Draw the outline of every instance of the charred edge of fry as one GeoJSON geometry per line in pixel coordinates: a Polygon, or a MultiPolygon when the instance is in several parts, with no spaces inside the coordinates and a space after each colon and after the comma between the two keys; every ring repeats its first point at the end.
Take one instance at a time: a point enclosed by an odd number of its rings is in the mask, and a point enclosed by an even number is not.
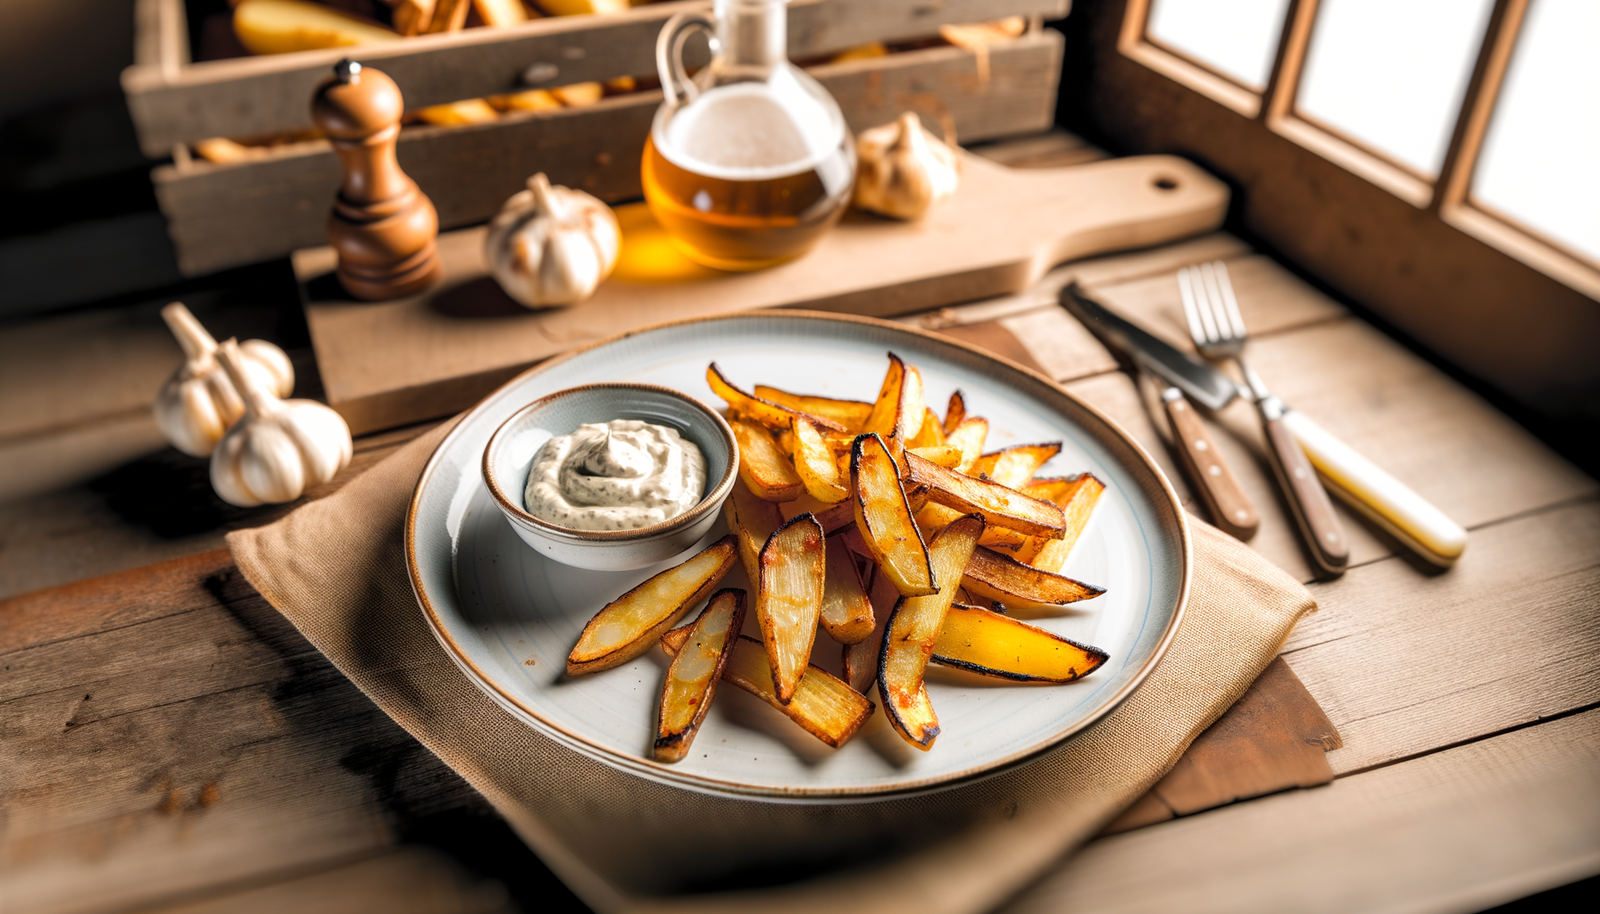
{"type": "Polygon", "coordinates": [[[929,487],[929,500],[964,513],[979,513],[984,515],[990,527],[998,527],[1019,533],[1057,539],[1064,537],[1065,520],[1062,509],[1055,504],[1026,496],[1011,488],[945,468],[912,454],[905,458],[907,482],[929,487]],[[1023,510],[1034,516],[1024,516],[1023,510]]]}
{"type": "Polygon", "coordinates": [[[821,511],[813,512],[813,516],[822,527],[826,535],[830,536],[840,532],[852,526],[855,520],[855,507],[853,499],[848,498],[821,511]]]}
{"type": "Polygon", "coordinates": [[[886,372],[878,393],[874,399],[874,407],[862,428],[863,433],[871,434],[875,433],[892,434],[900,397],[900,389],[903,384],[906,364],[901,358],[891,351],[887,353],[890,364],[886,372]]]}
{"type": "MultiPolygon", "coordinates": [[[[927,544],[914,519],[915,512],[911,506],[898,465],[881,437],[875,433],[867,433],[857,437],[852,448],[851,465],[852,495],[849,501],[856,506],[855,515],[858,529],[866,525],[867,499],[863,494],[860,482],[862,461],[865,447],[874,442],[889,465],[893,479],[894,491],[900,495],[899,513],[910,536],[905,538],[906,543],[913,538],[920,549],[926,574],[928,593],[937,592],[939,586],[927,554],[927,544]]],[[[883,562],[876,539],[869,535],[871,530],[863,530],[862,538],[882,566],[883,562]]]]}
{"type": "Polygon", "coordinates": [[[988,611],[982,607],[958,602],[952,604],[951,610],[989,612],[1017,625],[1036,631],[1052,640],[1063,643],[1083,652],[1090,662],[1082,671],[1073,670],[1075,675],[1062,679],[1029,675],[1013,671],[1002,670],[939,654],[936,648],[929,661],[947,667],[960,669],[982,676],[1020,682],[1039,682],[1061,684],[1077,681],[1095,671],[1109,659],[1109,653],[1097,647],[1081,643],[1010,618],[1000,606],[988,611]]]}
{"type": "Polygon", "coordinates": [[[1011,557],[981,546],[974,550],[960,585],[977,597],[1021,607],[1059,607],[1100,596],[1106,592],[1105,588],[1084,583],[1075,579],[1021,562],[1011,557]]]}
{"type": "Polygon", "coordinates": [[[712,361],[706,371],[715,380],[711,385],[713,392],[726,401],[734,412],[750,411],[749,418],[780,431],[787,427],[795,415],[802,415],[817,428],[837,432],[847,431],[843,425],[823,417],[801,412],[747,393],[727,379],[716,363],[712,361]],[[718,386],[736,394],[736,398],[728,398],[718,386]]]}
{"type": "MultiPolygon", "coordinates": [[[[747,591],[735,588],[725,588],[712,595],[705,610],[691,623],[686,626],[685,642],[691,637],[702,618],[726,595],[735,601],[735,608],[727,628],[723,649],[694,716],[688,725],[677,731],[664,735],[658,734],[653,747],[655,756],[659,761],[674,762],[684,758],[708,712],[727,662],[737,642],[747,611],[747,591]]],[[[672,675],[674,663],[668,670],[668,677],[672,675]]]]}
{"type": "Polygon", "coordinates": [[[947,411],[942,423],[943,430],[947,436],[955,429],[966,416],[966,409],[963,392],[958,389],[951,394],[947,407],[947,411]]]}
{"type": "Polygon", "coordinates": [[[873,404],[869,402],[795,393],[766,385],[755,385],[754,396],[790,409],[810,415],[818,415],[844,425],[847,431],[860,431],[859,427],[870,414],[873,404]]]}
{"type": "Polygon", "coordinates": [[[910,733],[907,722],[903,717],[891,692],[896,690],[888,684],[887,667],[890,653],[892,649],[891,639],[896,619],[903,610],[907,597],[902,596],[891,611],[887,620],[878,657],[876,682],[886,715],[893,729],[905,739],[924,751],[930,750],[941,731],[936,714],[927,695],[925,682],[919,679],[917,693],[914,697],[927,707],[928,721],[918,725],[918,735],[910,733]]]}
{"type": "MultiPolygon", "coordinates": [[[[760,699],[789,718],[803,729],[829,746],[838,748],[845,744],[873,714],[877,707],[870,699],[853,689],[845,682],[813,664],[809,664],[802,682],[811,674],[836,683],[861,700],[858,712],[842,731],[835,735],[823,729],[807,716],[801,702],[792,702],[788,705],[780,704],[771,690],[729,674],[725,667],[722,678],[760,699]]],[[[687,640],[689,625],[668,632],[661,640],[662,649],[670,656],[674,656],[687,640]]],[[[765,659],[765,649],[761,642],[748,636],[740,635],[735,640],[749,645],[751,649],[765,659]]],[[[740,646],[736,642],[733,651],[740,646]]]]}
{"type": "MultiPolygon", "coordinates": [[[[799,676],[785,687],[778,655],[778,646],[783,639],[769,615],[763,611],[768,600],[774,599],[777,590],[768,579],[768,568],[778,560],[776,553],[784,553],[784,560],[794,559],[800,551],[792,544],[786,550],[783,545],[786,535],[791,528],[810,528],[791,535],[803,537],[806,532],[814,533],[818,562],[826,576],[826,536],[812,514],[804,513],[791,518],[783,523],[768,537],[759,554],[761,580],[757,588],[757,602],[758,618],[772,675],[774,689],[781,703],[788,704],[798,686],[799,676]]],[[[800,634],[803,638],[814,639],[818,623],[814,619],[800,634]]],[[[816,605],[819,612],[824,588],[824,577],[818,576],[817,581],[816,605]]],[[[813,644],[808,643],[803,653],[809,658],[813,644]]],[[[804,676],[805,670],[801,669],[800,676],[804,676]]]]}
{"type": "Polygon", "coordinates": [[[641,655],[690,609],[699,603],[727,574],[738,557],[737,539],[731,533],[685,561],[644,581],[609,603],[595,614],[580,633],[577,643],[581,644],[584,637],[609,607],[627,598],[659,577],[712,550],[727,550],[727,554],[720,560],[718,569],[691,595],[681,603],[659,623],[645,630],[627,644],[587,660],[573,659],[577,649],[576,643],[566,662],[566,676],[575,676],[604,671],[616,667],[641,655]]]}

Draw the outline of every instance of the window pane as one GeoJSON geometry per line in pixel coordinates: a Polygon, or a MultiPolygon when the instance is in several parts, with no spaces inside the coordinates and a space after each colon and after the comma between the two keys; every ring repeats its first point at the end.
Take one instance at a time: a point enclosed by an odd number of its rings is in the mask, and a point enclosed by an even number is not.
{"type": "Polygon", "coordinates": [[[1260,92],[1268,82],[1282,27],[1288,0],[1152,0],[1146,31],[1149,37],[1235,80],[1260,92]]]}
{"type": "Polygon", "coordinates": [[[1600,33],[1600,4],[1592,0],[1534,0],[1521,30],[1480,156],[1473,191],[1473,197],[1578,251],[1600,261],[1600,180],[1594,169],[1600,161],[1600,59],[1593,46],[1600,33]]]}
{"type": "Polygon", "coordinates": [[[1298,111],[1423,174],[1433,177],[1441,167],[1485,31],[1493,0],[1321,0],[1313,29],[1297,102],[1298,111]]]}

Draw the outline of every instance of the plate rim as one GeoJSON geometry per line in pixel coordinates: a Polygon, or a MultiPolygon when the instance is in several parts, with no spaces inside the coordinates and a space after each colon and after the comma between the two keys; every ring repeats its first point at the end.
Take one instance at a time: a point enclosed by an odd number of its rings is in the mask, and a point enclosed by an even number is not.
{"type": "Polygon", "coordinates": [[[967,342],[907,324],[859,315],[794,309],[774,309],[680,318],[643,326],[587,343],[533,365],[496,387],[466,410],[433,450],[420,473],[408,505],[404,527],[405,558],[413,595],[436,640],[473,685],[519,721],[577,752],[632,775],[682,789],[759,801],[817,803],[864,802],[942,791],[995,776],[1037,759],[1106,718],[1142,685],[1171,647],[1188,607],[1193,575],[1193,536],[1188,516],[1171,482],[1144,447],[1116,421],[1037,370],[967,342]],[[1176,520],[1181,555],[1176,605],[1164,632],[1139,670],[1120,688],[1084,718],[1045,743],[962,770],[889,787],[771,788],[676,771],[648,759],[617,752],[542,716],[519,701],[476,664],[448,634],[422,583],[418,559],[416,533],[422,496],[445,451],[475,415],[528,378],[593,350],[635,336],[684,325],[766,317],[861,324],[905,333],[942,346],[948,346],[1022,374],[1066,398],[1105,424],[1137,457],[1159,485],[1166,502],[1159,502],[1176,520]]]}

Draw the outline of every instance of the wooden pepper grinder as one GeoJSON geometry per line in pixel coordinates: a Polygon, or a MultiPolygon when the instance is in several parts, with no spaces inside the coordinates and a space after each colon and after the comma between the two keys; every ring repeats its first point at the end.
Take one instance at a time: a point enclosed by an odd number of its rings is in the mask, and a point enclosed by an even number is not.
{"type": "Polygon", "coordinates": [[[399,167],[395,149],[404,102],[397,86],[386,74],[345,58],[334,67],[334,76],[319,87],[312,102],[313,120],[330,139],[343,165],[343,181],[326,224],[329,241],[339,254],[338,279],[351,296],[369,300],[390,299],[416,292],[437,281],[442,272],[436,245],[439,218],[432,203],[399,167]]]}

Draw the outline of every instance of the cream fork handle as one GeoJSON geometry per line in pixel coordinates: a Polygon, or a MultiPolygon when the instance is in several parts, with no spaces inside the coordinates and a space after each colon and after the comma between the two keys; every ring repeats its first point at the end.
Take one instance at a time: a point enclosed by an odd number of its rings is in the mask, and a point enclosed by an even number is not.
{"type": "Polygon", "coordinates": [[[1284,423],[1334,495],[1372,520],[1428,561],[1440,567],[1449,567],[1462,555],[1467,543],[1467,531],[1418,494],[1299,412],[1290,408],[1283,417],[1284,423]]]}

